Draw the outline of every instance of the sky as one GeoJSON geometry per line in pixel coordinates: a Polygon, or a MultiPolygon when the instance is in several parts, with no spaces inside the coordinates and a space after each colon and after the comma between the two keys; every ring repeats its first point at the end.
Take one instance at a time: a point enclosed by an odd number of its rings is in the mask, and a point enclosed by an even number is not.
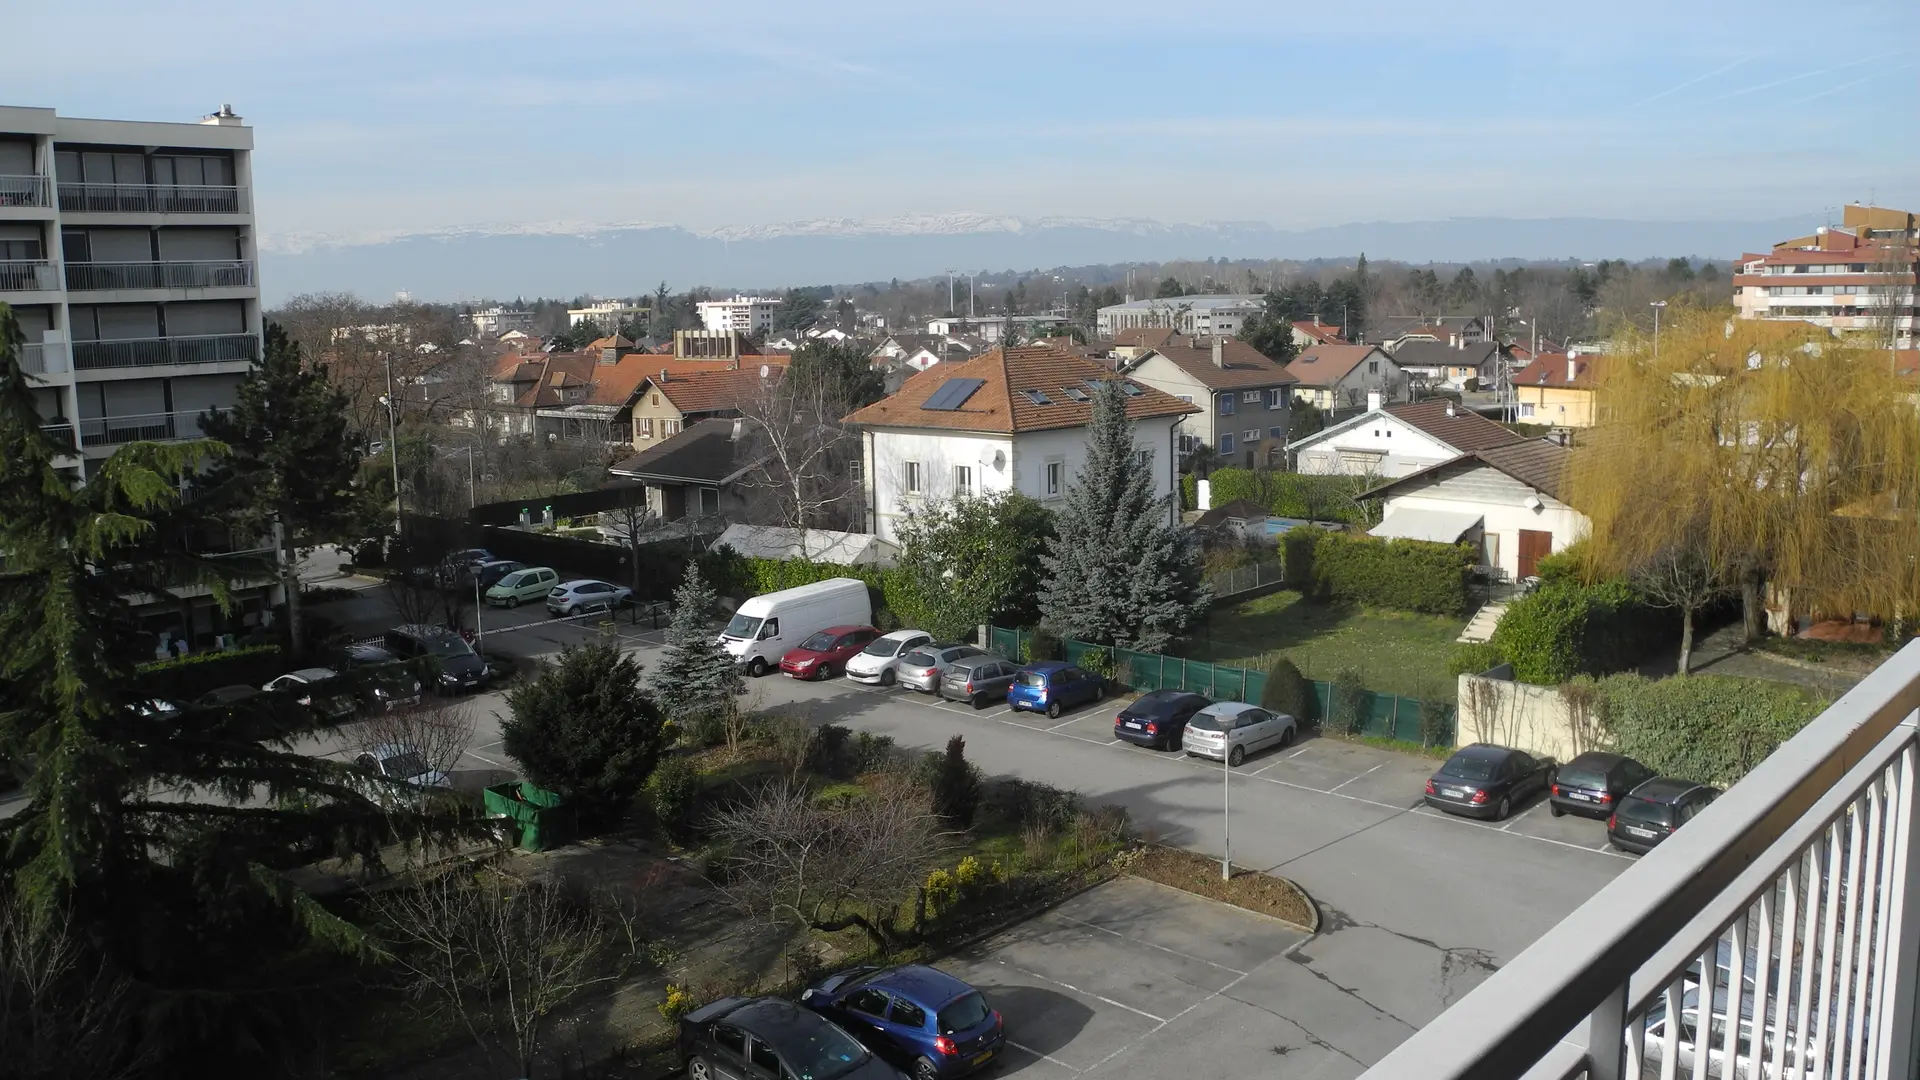
{"type": "Polygon", "coordinates": [[[19,5],[5,20],[24,42],[0,69],[0,104],[53,106],[65,115],[190,121],[228,102],[256,128],[255,199],[264,246],[464,228],[651,222],[704,230],[823,218],[879,219],[941,213],[1266,222],[1291,227],[1470,216],[1737,219],[1819,214],[1853,200],[1920,209],[1920,2],[1630,0],[1574,5],[1525,0],[1347,0],[1341,4],[1224,0],[983,0],[935,5],[886,0],[504,3],[487,0],[331,0],[327,3],[65,0],[19,5]]]}

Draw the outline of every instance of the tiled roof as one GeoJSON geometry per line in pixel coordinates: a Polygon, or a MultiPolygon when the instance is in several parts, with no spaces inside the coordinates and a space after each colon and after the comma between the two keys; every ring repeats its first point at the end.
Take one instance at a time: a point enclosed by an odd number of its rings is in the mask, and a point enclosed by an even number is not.
{"type": "Polygon", "coordinates": [[[1493,342],[1466,345],[1463,349],[1450,347],[1446,342],[1417,339],[1403,342],[1392,354],[1395,361],[1404,367],[1480,367],[1493,359],[1499,347],[1493,342]]]}
{"type": "Polygon", "coordinates": [[[1491,467],[1561,502],[1565,502],[1565,473],[1572,452],[1556,443],[1543,439],[1526,439],[1469,453],[1390,481],[1360,494],[1357,498],[1389,496],[1399,489],[1416,487],[1444,472],[1451,472],[1478,464],[1491,467]]]}
{"type": "Polygon", "coordinates": [[[1521,440],[1523,437],[1495,422],[1445,399],[1435,399],[1422,402],[1389,406],[1384,411],[1463,453],[1468,453],[1521,440]]]}
{"type": "Polygon", "coordinates": [[[1170,327],[1137,327],[1121,329],[1114,333],[1112,344],[1116,346],[1152,348],[1156,349],[1168,344],[1177,334],[1177,329],[1170,327]]]}
{"type": "Polygon", "coordinates": [[[1520,388],[1536,386],[1564,389],[1593,389],[1597,375],[1596,365],[1603,357],[1596,355],[1580,355],[1575,357],[1573,375],[1569,377],[1567,356],[1563,353],[1541,353],[1512,376],[1514,385],[1520,388]]]}
{"type": "Polygon", "coordinates": [[[1237,389],[1290,385],[1297,381],[1288,371],[1286,365],[1274,361],[1241,340],[1227,339],[1221,343],[1223,366],[1214,365],[1211,339],[1178,338],[1153,349],[1152,353],[1163,357],[1200,383],[1214,389],[1237,389]]]}
{"type": "Polygon", "coordinates": [[[733,440],[734,421],[730,419],[706,419],[686,426],[682,431],[611,467],[616,474],[638,478],[718,485],[732,477],[748,463],[737,455],[744,441],[733,440]]]}
{"type": "MultiPolygon", "coordinates": [[[[1046,347],[1028,346],[994,350],[962,363],[947,362],[911,377],[897,393],[847,416],[847,423],[876,426],[1009,433],[1079,427],[1091,421],[1093,403],[1076,401],[1064,391],[1070,388],[1092,395],[1090,383],[1115,378],[1112,372],[1089,360],[1046,347]],[[980,379],[982,384],[956,409],[922,409],[938,389],[956,378],[980,379]],[[1050,403],[1041,404],[1029,399],[1026,390],[1040,391],[1050,403]]],[[[1153,388],[1141,386],[1139,394],[1126,399],[1129,419],[1178,416],[1202,411],[1197,407],[1153,388]]]]}
{"type": "Polygon", "coordinates": [[[1314,388],[1326,388],[1334,386],[1362,362],[1375,354],[1384,359],[1392,359],[1375,345],[1321,344],[1304,349],[1287,367],[1286,371],[1302,386],[1314,388]]]}
{"type": "Polygon", "coordinates": [[[1305,335],[1313,338],[1321,344],[1328,344],[1339,343],[1341,339],[1341,332],[1339,327],[1325,324],[1318,324],[1312,321],[1295,321],[1290,324],[1294,329],[1305,335]]]}
{"type": "MultiPolygon", "coordinates": [[[[670,402],[683,414],[696,414],[735,408],[761,388],[761,379],[759,366],[743,367],[738,370],[702,372],[682,375],[670,372],[664,381],[656,375],[644,381],[670,402]]],[[[768,365],[771,369],[768,377],[775,382],[786,371],[783,366],[768,365]]]]}
{"type": "Polygon", "coordinates": [[[593,340],[586,348],[590,351],[595,351],[607,348],[614,348],[625,349],[634,347],[634,342],[621,335],[617,334],[593,340]]]}

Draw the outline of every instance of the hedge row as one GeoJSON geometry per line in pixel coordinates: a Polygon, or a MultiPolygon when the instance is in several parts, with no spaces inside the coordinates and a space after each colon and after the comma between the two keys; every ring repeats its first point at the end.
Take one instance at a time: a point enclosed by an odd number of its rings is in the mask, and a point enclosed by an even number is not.
{"type": "Polygon", "coordinates": [[[233,685],[260,686],[285,672],[287,664],[278,645],[260,645],[220,651],[206,651],[168,660],[157,660],[138,665],[135,676],[143,693],[170,700],[190,700],[218,687],[233,685]]]}
{"type": "Polygon", "coordinates": [[[1285,533],[1282,544],[1287,582],[1309,582],[1308,592],[1316,599],[1434,614],[1461,615],[1466,609],[1468,575],[1478,556],[1470,545],[1451,545],[1404,539],[1381,540],[1358,533],[1334,533],[1315,528],[1297,528],[1285,533]]]}
{"type": "MultiPolygon", "coordinates": [[[[1312,520],[1338,521],[1353,524],[1361,519],[1352,497],[1364,488],[1365,478],[1340,475],[1329,476],[1237,468],[1222,468],[1210,473],[1210,504],[1215,507],[1244,499],[1266,506],[1274,516],[1312,520]]],[[[1197,486],[1194,476],[1188,475],[1181,479],[1183,507],[1197,508],[1197,486]]]]}
{"type": "Polygon", "coordinates": [[[1541,583],[1533,592],[1510,603],[1490,641],[1500,657],[1513,666],[1517,680],[1542,685],[1558,685],[1580,674],[1603,675],[1630,667],[1666,636],[1661,620],[1625,582],[1615,581],[1587,586],[1571,578],[1558,578],[1541,583]]]}
{"type": "Polygon", "coordinates": [[[876,620],[882,613],[895,610],[895,600],[905,593],[907,587],[898,570],[868,566],[856,566],[795,559],[752,558],[740,556],[728,548],[701,558],[702,573],[721,595],[745,597],[791,588],[835,578],[854,578],[867,583],[876,620]]]}
{"type": "Polygon", "coordinates": [[[1736,782],[1819,713],[1826,704],[1798,687],[1758,680],[1702,675],[1652,680],[1632,673],[1598,679],[1604,722],[1613,749],[1638,760],[1658,773],[1723,786],[1736,782]]]}

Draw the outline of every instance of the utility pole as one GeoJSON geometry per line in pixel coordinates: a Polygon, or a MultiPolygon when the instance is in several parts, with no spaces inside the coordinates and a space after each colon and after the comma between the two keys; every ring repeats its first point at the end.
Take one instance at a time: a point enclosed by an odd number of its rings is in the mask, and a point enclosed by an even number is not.
{"type": "Polygon", "coordinates": [[[954,291],[955,277],[955,270],[950,267],[947,271],[949,278],[949,303],[947,311],[951,314],[954,313],[955,295],[954,291]]]}
{"type": "Polygon", "coordinates": [[[383,352],[388,393],[379,400],[388,412],[389,426],[388,451],[391,459],[395,501],[395,536],[403,535],[403,522],[400,472],[398,462],[397,429],[396,417],[397,401],[394,396],[394,387],[391,363],[391,350],[383,352]]]}
{"type": "Polygon", "coordinates": [[[1653,336],[1653,358],[1657,362],[1659,354],[1660,312],[1667,306],[1667,301],[1663,300],[1650,302],[1650,306],[1653,310],[1654,315],[1653,336]]]}

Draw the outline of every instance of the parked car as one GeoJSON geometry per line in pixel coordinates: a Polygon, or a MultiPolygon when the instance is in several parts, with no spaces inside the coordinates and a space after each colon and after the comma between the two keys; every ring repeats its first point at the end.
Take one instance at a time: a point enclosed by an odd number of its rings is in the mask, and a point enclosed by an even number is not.
{"type": "Polygon", "coordinates": [[[1187,691],[1164,689],[1145,693],[1123,708],[1116,716],[1114,734],[1120,740],[1157,749],[1183,749],[1183,737],[1186,726],[1193,715],[1210,704],[1206,697],[1187,691]]]}
{"type": "Polygon", "coordinates": [[[346,646],[340,653],[340,665],[346,668],[354,669],[387,665],[396,663],[399,658],[378,645],[367,641],[346,646]]]}
{"type": "MultiPolygon", "coordinates": [[[[1770,1020],[1758,1026],[1765,1041],[1764,1067],[1755,1069],[1755,997],[1750,983],[1741,1000],[1739,1029],[1734,1048],[1734,1068],[1729,1071],[1725,1058],[1730,995],[1725,983],[1716,985],[1712,997],[1713,1004],[1705,1034],[1707,1054],[1705,1075],[1715,1077],[1781,1077],[1820,1074],[1821,1050],[1818,1039],[1783,1038],[1770,1020]],[[1796,1052],[1805,1052],[1805,1061],[1796,1061],[1796,1052]]],[[[1701,1034],[1700,985],[1690,984],[1682,991],[1678,1028],[1670,1034],[1674,1039],[1675,1075],[1693,1076],[1701,1034]]],[[[1654,1000],[1647,1013],[1643,1055],[1647,1073],[1660,1075],[1671,1021],[1664,994],[1654,1000]]]]}
{"type": "Polygon", "coordinates": [[[1514,806],[1547,787],[1552,770],[1551,764],[1536,759],[1523,751],[1484,743],[1477,743],[1457,750],[1426,783],[1424,797],[1426,804],[1449,813],[1500,820],[1508,816],[1514,806]]]}
{"type": "Polygon", "coordinates": [[[511,608],[523,602],[542,599],[549,593],[557,582],[557,574],[552,569],[544,567],[530,567],[506,574],[482,595],[488,604],[511,608]]]}
{"type": "Polygon", "coordinates": [[[527,568],[526,564],[515,560],[497,559],[477,565],[471,572],[472,579],[483,592],[491,588],[507,575],[527,568]]]}
{"type": "Polygon", "coordinates": [[[1040,661],[1021,668],[1008,692],[1007,701],[1011,709],[1044,712],[1051,718],[1058,718],[1065,709],[1100,700],[1105,690],[1105,682],[1101,677],[1069,664],[1055,661],[1040,661]]]}
{"type": "Polygon", "coordinates": [[[418,804],[429,792],[450,790],[451,780],[444,772],[432,767],[417,748],[399,743],[388,743],[375,746],[356,755],[355,766],[392,783],[382,784],[361,779],[354,785],[376,802],[387,804],[418,804]]]}
{"type": "Polygon", "coordinates": [[[1682,779],[1656,777],[1642,783],[1621,799],[1608,820],[1608,840],[1615,848],[1644,855],[1714,801],[1721,793],[1719,789],[1682,779]]]}
{"type": "Polygon", "coordinates": [[[967,702],[979,710],[991,701],[1004,700],[1019,670],[1019,664],[992,654],[983,654],[954,661],[943,675],[935,691],[940,698],[967,702]]]}
{"type": "Polygon", "coordinates": [[[1587,752],[1558,767],[1550,785],[1549,811],[1555,818],[1571,812],[1583,815],[1603,818],[1610,815],[1619,800],[1640,784],[1654,777],[1654,772],[1633,759],[1621,755],[1602,752],[1587,752]]]}
{"type": "Polygon", "coordinates": [[[352,718],[359,710],[359,701],[350,683],[331,668],[311,667],[296,670],[273,679],[261,688],[266,692],[283,694],[311,709],[326,722],[339,723],[352,718]]]}
{"type": "Polygon", "coordinates": [[[612,611],[631,598],[631,589],[595,579],[576,579],[558,584],[547,594],[546,605],[550,615],[564,617],[595,610],[612,611]]]}
{"type": "Polygon", "coordinates": [[[901,1074],[826,1017],[786,999],[725,997],[682,1016],[677,1034],[678,1051],[689,1080],[898,1080],[901,1074]]]}
{"type": "Polygon", "coordinates": [[[489,674],[487,665],[460,635],[441,627],[413,624],[390,629],[383,637],[383,647],[403,661],[426,659],[432,661],[435,690],[445,695],[464,690],[478,690],[486,684],[489,674]]]}
{"type": "Polygon", "coordinates": [[[959,1077],[982,1067],[996,1057],[1006,1041],[1002,1019],[976,988],[943,972],[920,964],[887,968],[859,967],[834,974],[802,991],[801,1003],[832,1019],[878,1055],[903,1067],[917,1080],[959,1077]]]}
{"type": "Polygon", "coordinates": [[[955,661],[968,657],[984,655],[983,650],[963,644],[929,642],[902,656],[895,669],[896,677],[899,683],[924,693],[936,693],[941,679],[955,661]]]}
{"type": "Polygon", "coordinates": [[[226,707],[259,695],[262,691],[252,686],[240,685],[227,685],[206,692],[194,699],[193,705],[197,707],[226,707]]]}
{"type": "Polygon", "coordinates": [[[392,662],[387,665],[355,668],[350,673],[361,708],[368,712],[381,712],[418,705],[421,699],[421,683],[402,664],[392,662]]]}
{"type": "Polygon", "coordinates": [[[855,578],[835,578],[752,597],[743,602],[719,636],[720,643],[753,677],[760,677],[777,666],[781,657],[815,633],[832,626],[871,624],[871,598],[867,584],[855,578]]]}
{"type": "Polygon", "coordinates": [[[899,630],[880,636],[845,664],[845,673],[848,678],[860,682],[884,686],[891,685],[896,681],[898,662],[907,654],[932,640],[931,635],[923,631],[913,630],[899,630]]]}
{"type": "Polygon", "coordinates": [[[830,627],[813,634],[781,657],[779,669],[792,678],[823,680],[844,669],[848,661],[877,638],[880,631],[870,626],[845,625],[830,627]]]}
{"type": "Polygon", "coordinates": [[[1240,702],[1223,702],[1208,705],[1192,714],[1185,726],[1181,738],[1181,747],[1187,755],[1223,760],[1230,766],[1238,767],[1249,755],[1274,746],[1286,747],[1297,737],[1298,721],[1291,715],[1273,712],[1252,704],[1240,702]]]}

